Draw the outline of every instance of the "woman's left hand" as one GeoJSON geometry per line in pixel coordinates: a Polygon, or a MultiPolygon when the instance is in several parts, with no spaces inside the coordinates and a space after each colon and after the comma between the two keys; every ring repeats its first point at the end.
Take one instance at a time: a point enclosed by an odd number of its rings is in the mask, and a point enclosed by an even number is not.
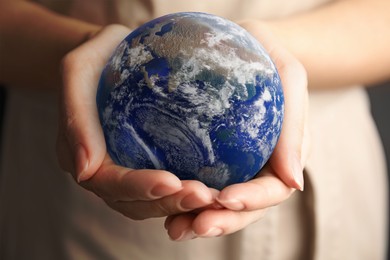
{"type": "Polygon", "coordinates": [[[303,169],[307,157],[309,142],[307,126],[308,97],[306,71],[299,61],[280,45],[268,27],[260,21],[246,21],[239,24],[249,31],[266,48],[277,68],[282,82],[285,99],[285,115],[281,135],[277,145],[270,159],[266,165],[260,172],[257,177],[245,183],[235,184],[227,187],[220,191],[216,198],[216,206],[193,212],[169,216],[165,222],[165,226],[171,239],[180,241],[200,237],[215,237],[233,233],[262,218],[268,208],[283,202],[288,199],[295,190],[303,190],[303,169]]]}

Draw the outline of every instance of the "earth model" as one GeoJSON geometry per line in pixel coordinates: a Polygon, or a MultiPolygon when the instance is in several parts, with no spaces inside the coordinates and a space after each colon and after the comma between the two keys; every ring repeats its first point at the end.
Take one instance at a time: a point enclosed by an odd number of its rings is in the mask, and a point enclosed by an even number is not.
{"type": "Polygon", "coordinates": [[[137,169],[161,169],[168,170],[184,180],[198,180],[213,188],[222,189],[228,185],[247,181],[255,176],[268,160],[276,144],[281,131],[284,109],[284,101],[280,79],[275,66],[260,44],[245,30],[231,21],[213,15],[202,13],[175,13],[158,18],[143,25],[128,35],[116,49],[103,71],[100,80],[97,95],[98,110],[107,145],[108,152],[116,164],[137,169]]]}

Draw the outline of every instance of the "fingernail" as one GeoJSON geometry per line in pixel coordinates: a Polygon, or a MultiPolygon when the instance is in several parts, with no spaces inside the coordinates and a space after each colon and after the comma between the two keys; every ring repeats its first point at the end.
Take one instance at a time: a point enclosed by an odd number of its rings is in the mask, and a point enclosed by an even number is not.
{"type": "Polygon", "coordinates": [[[197,205],[194,205],[194,203],[197,199],[196,195],[192,194],[188,195],[181,200],[179,206],[180,204],[180,209],[181,207],[184,211],[191,210],[197,208],[197,205]]]}
{"type": "Polygon", "coordinates": [[[172,194],[172,190],[177,188],[175,187],[163,184],[162,184],[154,187],[150,192],[151,196],[156,199],[159,198],[161,198],[168,195],[172,194]]]}
{"type": "Polygon", "coordinates": [[[196,236],[196,234],[191,230],[184,230],[180,236],[176,239],[174,239],[172,240],[179,241],[187,241],[195,238],[196,236]]]}
{"type": "Polygon", "coordinates": [[[300,161],[298,159],[294,159],[293,162],[293,170],[294,180],[296,184],[298,190],[302,191],[304,190],[304,186],[303,171],[300,161]]]}
{"type": "Polygon", "coordinates": [[[86,175],[86,171],[88,168],[89,163],[87,153],[84,147],[80,144],[78,144],[76,148],[75,166],[77,182],[79,182],[87,180],[90,177],[86,175]]]}
{"type": "Polygon", "coordinates": [[[208,231],[203,234],[199,234],[200,237],[217,237],[222,235],[223,234],[223,230],[219,228],[215,227],[213,227],[208,230],[208,231]]]}
{"type": "Polygon", "coordinates": [[[172,215],[167,217],[166,218],[164,223],[164,227],[167,231],[168,230],[171,223],[174,218],[174,215],[172,215]]]}
{"type": "Polygon", "coordinates": [[[217,201],[222,205],[227,208],[231,210],[240,211],[244,209],[245,207],[245,206],[241,201],[236,199],[226,200],[221,200],[217,198],[217,201]]]}
{"type": "Polygon", "coordinates": [[[186,196],[180,201],[179,206],[183,211],[187,211],[199,208],[199,207],[203,207],[207,205],[209,204],[207,203],[212,203],[211,199],[204,197],[202,199],[202,195],[192,193],[186,196]]]}

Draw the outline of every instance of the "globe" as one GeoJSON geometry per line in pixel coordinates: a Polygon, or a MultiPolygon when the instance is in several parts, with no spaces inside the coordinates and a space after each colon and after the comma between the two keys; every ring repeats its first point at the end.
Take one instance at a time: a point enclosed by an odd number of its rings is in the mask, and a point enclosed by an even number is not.
{"type": "Polygon", "coordinates": [[[185,12],[171,14],[155,19],[139,27],[126,37],[115,50],[102,72],[97,93],[97,103],[99,115],[107,146],[107,150],[114,162],[120,165],[136,169],[163,169],[173,173],[183,180],[198,180],[210,187],[220,190],[229,185],[248,181],[256,175],[268,160],[278,140],[281,130],[284,111],[284,101],[281,83],[278,73],[272,61],[259,42],[240,26],[226,19],[209,14],[185,12]]]}

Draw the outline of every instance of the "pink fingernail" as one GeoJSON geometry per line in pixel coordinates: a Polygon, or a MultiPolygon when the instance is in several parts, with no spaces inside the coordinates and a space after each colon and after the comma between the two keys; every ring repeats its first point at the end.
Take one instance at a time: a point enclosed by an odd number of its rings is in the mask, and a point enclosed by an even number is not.
{"type": "Polygon", "coordinates": [[[217,237],[222,235],[223,234],[223,230],[221,228],[213,227],[208,230],[208,231],[203,234],[202,234],[198,236],[205,237],[217,237]]]}
{"type": "Polygon", "coordinates": [[[301,191],[305,190],[304,189],[304,186],[303,171],[300,161],[298,159],[294,159],[293,162],[293,174],[294,180],[296,184],[298,189],[301,191]]]}
{"type": "Polygon", "coordinates": [[[187,195],[179,202],[178,207],[182,209],[183,211],[187,211],[195,209],[202,207],[204,207],[213,203],[213,199],[209,194],[189,193],[191,194],[187,195]]]}
{"type": "Polygon", "coordinates": [[[180,236],[176,239],[173,240],[178,241],[187,241],[195,238],[196,236],[196,234],[191,230],[184,230],[180,236]]]}
{"type": "Polygon", "coordinates": [[[166,195],[171,193],[172,187],[170,187],[166,185],[162,184],[163,185],[158,185],[153,188],[150,192],[151,196],[155,198],[160,198],[166,196],[166,195]]]}
{"type": "Polygon", "coordinates": [[[245,205],[241,201],[236,199],[226,200],[221,200],[217,198],[217,201],[222,205],[227,208],[232,210],[239,211],[243,210],[245,207],[245,205]]]}
{"type": "Polygon", "coordinates": [[[199,205],[198,196],[195,194],[189,194],[182,199],[179,204],[181,209],[185,211],[188,211],[199,207],[199,206],[203,206],[203,203],[202,203],[199,205]]]}

